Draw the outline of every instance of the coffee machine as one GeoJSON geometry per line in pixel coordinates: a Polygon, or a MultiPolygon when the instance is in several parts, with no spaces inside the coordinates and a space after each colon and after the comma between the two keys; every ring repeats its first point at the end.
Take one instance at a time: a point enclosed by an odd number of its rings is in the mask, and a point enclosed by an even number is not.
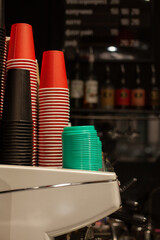
{"type": "Polygon", "coordinates": [[[0,239],[7,240],[26,240],[30,239],[35,240],[52,240],[56,237],[81,228],[107,216],[118,210],[121,206],[121,201],[119,187],[116,174],[113,172],[101,172],[64,169],[22,166],[6,165],[0,165],[0,239]]]}

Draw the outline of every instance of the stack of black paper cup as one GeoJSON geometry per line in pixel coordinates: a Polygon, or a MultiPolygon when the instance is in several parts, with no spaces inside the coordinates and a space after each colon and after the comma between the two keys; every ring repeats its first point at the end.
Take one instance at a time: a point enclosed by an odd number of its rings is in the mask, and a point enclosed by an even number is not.
{"type": "Polygon", "coordinates": [[[6,63],[5,65],[6,59],[6,49],[5,40],[6,36],[5,25],[5,13],[4,4],[4,0],[0,0],[0,120],[2,117],[3,103],[4,89],[5,75],[6,63]]]}
{"type": "Polygon", "coordinates": [[[30,78],[30,74],[28,70],[22,69],[10,69],[7,74],[7,78],[3,109],[2,119],[1,138],[1,147],[0,162],[1,164],[24,165],[32,165],[32,141],[33,135],[32,137],[33,132],[32,115],[31,99],[30,78]]]}

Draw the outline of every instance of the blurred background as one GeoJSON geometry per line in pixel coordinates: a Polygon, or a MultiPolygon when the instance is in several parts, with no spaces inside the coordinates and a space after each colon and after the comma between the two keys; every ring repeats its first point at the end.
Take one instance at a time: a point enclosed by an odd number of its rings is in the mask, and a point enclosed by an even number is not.
{"type": "MultiPolygon", "coordinates": [[[[70,120],[72,125],[83,125],[94,124],[103,143],[104,161],[108,170],[113,167],[122,185],[136,177],[138,181],[132,185],[123,195],[124,199],[131,199],[139,202],[138,212],[147,215],[151,220],[155,231],[160,231],[160,127],[160,16],[160,0],[59,0],[48,0],[44,1],[24,0],[23,1],[17,0],[12,1],[6,0],[6,24],[7,36],[9,36],[12,23],[23,22],[33,25],[36,55],[40,68],[43,51],[54,49],[63,50],[65,54],[66,66],[71,99],[71,116],[70,120]],[[127,99],[121,102],[117,96],[118,92],[123,89],[127,95],[129,90],[132,96],[126,103],[127,99]],[[142,102],[134,102],[134,98],[133,90],[137,91],[138,88],[140,91],[136,92],[136,97],[140,96],[142,102]],[[108,97],[107,93],[111,93],[110,98],[108,97]]],[[[135,239],[144,239],[144,237],[138,238],[135,239]]]]}

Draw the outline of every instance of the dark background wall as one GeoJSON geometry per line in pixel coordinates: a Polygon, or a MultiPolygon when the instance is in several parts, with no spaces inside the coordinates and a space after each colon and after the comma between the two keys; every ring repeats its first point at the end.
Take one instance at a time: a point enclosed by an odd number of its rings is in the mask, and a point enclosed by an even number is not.
{"type": "Polygon", "coordinates": [[[46,50],[57,49],[61,50],[63,43],[64,21],[64,9],[65,4],[64,0],[47,0],[43,1],[33,0],[22,0],[24,1],[18,0],[13,1],[9,0],[5,0],[5,24],[8,37],[10,35],[11,25],[19,22],[32,24],[33,30],[35,45],[36,56],[41,64],[42,53],[46,50]]]}

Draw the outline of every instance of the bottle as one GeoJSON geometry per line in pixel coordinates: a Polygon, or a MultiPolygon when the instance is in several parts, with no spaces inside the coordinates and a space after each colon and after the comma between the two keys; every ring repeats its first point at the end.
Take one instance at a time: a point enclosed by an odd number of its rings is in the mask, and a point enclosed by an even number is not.
{"type": "Polygon", "coordinates": [[[92,109],[98,106],[98,82],[97,78],[94,73],[94,65],[95,59],[92,46],[91,48],[90,46],[89,56],[89,60],[88,58],[89,64],[88,75],[86,81],[85,80],[84,95],[84,107],[86,108],[90,108],[92,109]]]}
{"type": "Polygon", "coordinates": [[[110,74],[110,68],[108,64],[106,67],[106,74],[104,83],[101,88],[100,98],[101,102],[101,107],[109,110],[114,109],[115,105],[115,91],[114,87],[111,83],[110,74]]]}
{"type": "Polygon", "coordinates": [[[76,63],[74,75],[73,79],[71,81],[70,85],[70,89],[71,93],[70,94],[71,108],[77,108],[75,109],[81,108],[83,107],[83,103],[84,87],[84,80],[83,82],[80,69],[80,65],[78,60],[76,63]]]}
{"type": "Polygon", "coordinates": [[[130,90],[127,86],[126,83],[125,68],[123,64],[121,64],[121,79],[120,86],[117,90],[116,88],[116,107],[122,109],[128,109],[130,106],[130,90]]]}
{"type": "Polygon", "coordinates": [[[158,86],[157,87],[156,78],[155,67],[152,63],[151,68],[152,74],[151,81],[151,85],[148,91],[148,105],[149,109],[156,110],[158,110],[160,105],[160,90],[158,86]]]}
{"type": "Polygon", "coordinates": [[[145,98],[146,92],[141,83],[140,74],[140,70],[139,65],[136,65],[136,87],[131,90],[131,105],[133,109],[144,109],[145,107],[145,98]]]}

